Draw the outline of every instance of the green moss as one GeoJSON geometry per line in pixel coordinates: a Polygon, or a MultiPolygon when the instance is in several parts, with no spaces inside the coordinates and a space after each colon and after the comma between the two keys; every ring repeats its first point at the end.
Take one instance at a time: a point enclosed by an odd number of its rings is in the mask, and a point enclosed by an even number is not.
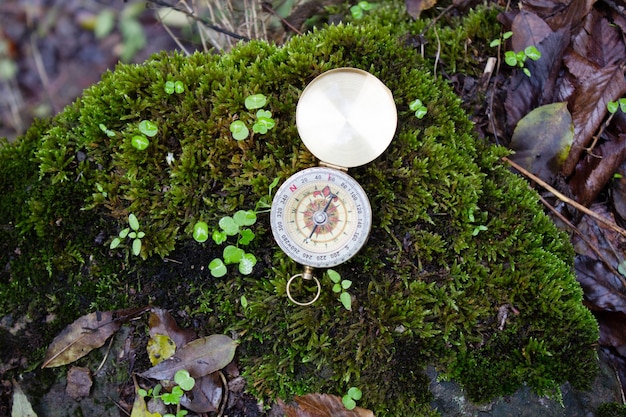
{"type": "Polygon", "coordinates": [[[596,417],[622,417],[626,416],[626,406],[622,404],[616,403],[606,403],[601,405],[598,409],[596,413],[596,417]]]}
{"type": "Polygon", "coordinates": [[[463,384],[471,400],[482,401],[511,392],[524,383],[541,393],[550,393],[566,380],[581,388],[594,371],[597,325],[582,303],[582,293],[571,271],[573,253],[568,241],[542,212],[536,195],[498,160],[506,151],[477,142],[470,122],[448,85],[430,75],[429,67],[400,33],[405,24],[392,27],[382,8],[379,20],[359,26],[340,25],[295,38],[282,48],[256,41],[240,45],[226,56],[158,54],[143,65],[120,65],[50,122],[36,125],[17,143],[0,149],[1,224],[10,234],[1,241],[6,253],[0,286],[1,307],[17,312],[54,310],[60,312],[51,332],[88,310],[149,304],[190,311],[202,332],[231,331],[240,336],[239,358],[253,393],[272,398],[317,391],[342,394],[351,386],[358,386],[365,394],[361,404],[383,415],[430,415],[428,381],[423,372],[428,364],[463,384]],[[260,215],[254,230],[257,237],[249,249],[260,260],[251,276],[243,277],[233,272],[216,281],[205,267],[223,249],[210,242],[198,244],[191,237],[192,226],[200,219],[215,226],[220,217],[254,207],[273,178],[284,180],[295,172],[318,163],[297,137],[294,111],[301,91],[314,77],[329,69],[344,66],[358,67],[376,74],[393,92],[399,115],[398,133],[388,150],[374,162],[350,171],[368,193],[375,214],[369,243],[355,258],[336,268],[344,278],[352,280],[353,312],[346,312],[331,291],[332,283],[324,279],[321,299],[311,307],[297,307],[286,301],[285,281],[300,269],[273,244],[267,215],[260,215]],[[246,95],[264,93],[277,126],[268,133],[237,142],[230,137],[229,126],[234,117],[246,121],[254,116],[243,106],[246,95]],[[109,242],[125,226],[129,212],[136,214],[146,235],[141,259],[107,247],[109,242]],[[160,131],[144,152],[129,145],[141,119],[154,122],[160,131]],[[418,97],[429,109],[424,119],[416,119],[407,105],[418,97]],[[186,93],[169,95],[162,90],[166,80],[182,80],[186,93]],[[505,323],[498,320],[498,309],[508,305],[511,312],[505,323]],[[27,302],[33,293],[47,295],[47,299],[27,302]],[[239,304],[242,294],[249,302],[245,309],[239,304]],[[175,157],[171,165],[165,160],[169,152],[175,157]],[[115,133],[106,136],[99,124],[115,133]]]}

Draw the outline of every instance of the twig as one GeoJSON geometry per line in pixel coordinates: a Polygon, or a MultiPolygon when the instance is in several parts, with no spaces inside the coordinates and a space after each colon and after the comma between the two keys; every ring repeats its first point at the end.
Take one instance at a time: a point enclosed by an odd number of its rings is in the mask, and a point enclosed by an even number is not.
{"type": "Polygon", "coordinates": [[[626,279],[614,268],[609,260],[602,254],[598,248],[591,243],[583,233],[558,211],[547,201],[541,196],[539,196],[540,199],[545,206],[549,208],[552,212],[556,216],[579,236],[592,251],[615,276],[621,281],[625,289],[626,287],[626,279]]]}
{"type": "Polygon", "coordinates": [[[295,28],[291,23],[281,16],[275,11],[270,3],[264,0],[261,4],[262,9],[270,13],[279,19],[286,26],[291,30],[297,34],[302,36],[302,32],[295,28]]]}
{"type": "Polygon", "coordinates": [[[31,35],[31,48],[33,57],[37,71],[49,101],[55,114],[59,112],[51,91],[49,79],[47,74],[45,68],[41,54],[37,45],[35,33],[31,35]]]}
{"type": "Polygon", "coordinates": [[[209,21],[200,17],[196,16],[194,13],[171,4],[164,0],[149,0],[147,4],[152,4],[160,6],[165,7],[171,8],[186,15],[192,19],[203,24],[207,27],[215,31],[236,39],[240,40],[249,41],[249,38],[238,34],[220,27],[213,24],[209,21]]]}
{"type": "Polygon", "coordinates": [[[614,231],[626,237],[626,231],[612,221],[601,216],[586,207],[564,195],[548,184],[513,161],[506,157],[501,158],[508,163],[525,176],[531,179],[544,188],[552,193],[560,200],[570,205],[588,215],[594,219],[602,223],[614,231]]]}

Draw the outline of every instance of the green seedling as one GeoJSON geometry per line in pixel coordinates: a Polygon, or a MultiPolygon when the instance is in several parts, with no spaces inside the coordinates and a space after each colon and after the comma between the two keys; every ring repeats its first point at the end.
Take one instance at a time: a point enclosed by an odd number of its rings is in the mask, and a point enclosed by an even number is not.
{"type": "Polygon", "coordinates": [[[525,67],[525,61],[529,58],[535,61],[541,58],[541,52],[534,46],[532,45],[527,47],[522,51],[517,52],[511,51],[505,51],[505,61],[509,66],[521,68],[525,75],[529,77],[531,76],[529,69],[525,67]]]}
{"type": "MultiPolygon", "coordinates": [[[[258,109],[255,115],[255,120],[252,126],[253,133],[263,134],[266,133],[275,126],[275,122],[270,111],[261,108],[267,104],[267,97],[261,93],[247,96],[244,103],[247,110],[254,110],[258,109]]],[[[242,140],[247,138],[250,133],[248,126],[241,120],[235,120],[230,124],[229,129],[232,135],[235,140],[242,140]]]]}
{"type": "Polygon", "coordinates": [[[129,225],[130,226],[120,231],[119,235],[111,241],[110,245],[110,249],[114,249],[118,247],[124,239],[128,238],[132,240],[132,251],[135,256],[137,256],[141,253],[142,243],[141,239],[146,236],[145,235],[144,231],[140,231],[140,226],[137,217],[131,213],[128,218],[129,225]]]}
{"type": "Polygon", "coordinates": [[[356,5],[354,5],[350,7],[350,12],[352,16],[355,20],[359,20],[363,18],[365,13],[366,12],[375,9],[377,6],[377,4],[370,3],[366,1],[361,1],[356,5]]]}
{"type": "MultiPolygon", "coordinates": [[[[505,61],[509,66],[521,68],[525,75],[529,77],[531,76],[530,70],[524,66],[527,59],[531,59],[535,61],[541,58],[541,52],[534,46],[532,45],[527,47],[522,51],[517,52],[511,51],[505,51],[505,61]]],[[[501,38],[493,40],[490,44],[491,47],[500,46],[504,40],[510,39],[514,33],[508,30],[507,32],[503,33],[501,38]]]]}
{"type": "Polygon", "coordinates": [[[181,399],[185,392],[192,390],[195,385],[195,379],[191,377],[188,371],[184,369],[177,371],[174,377],[174,382],[177,384],[172,388],[170,392],[161,392],[163,388],[161,384],[157,384],[154,388],[148,390],[138,389],[138,395],[144,398],[147,397],[151,397],[154,399],[159,399],[166,405],[177,405],[178,409],[176,414],[165,414],[162,416],[181,417],[186,416],[188,412],[185,410],[179,410],[181,399]]]}
{"type": "MultiPolygon", "coordinates": [[[[488,230],[487,226],[481,225],[476,225],[473,230],[472,232],[472,236],[477,236],[481,231],[485,231],[488,230]]],[[[473,213],[473,209],[469,209],[471,210],[468,210],[468,219],[470,223],[474,223],[475,221],[475,217],[473,213]]]]}
{"type": "Polygon", "coordinates": [[[249,135],[249,130],[243,121],[239,120],[236,120],[231,123],[229,130],[230,129],[232,135],[235,140],[241,140],[246,139],[249,135]]]}
{"type": "Polygon", "coordinates": [[[209,235],[208,226],[206,222],[200,221],[194,225],[193,232],[193,237],[196,241],[200,243],[204,242],[208,239],[209,235]]]}
{"type": "Polygon", "coordinates": [[[624,113],[626,113],[626,98],[620,98],[619,100],[615,101],[611,101],[607,103],[607,109],[611,114],[615,114],[618,110],[618,109],[622,111],[624,113]]]}
{"type": "Polygon", "coordinates": [[[167,81],[164,86],[164,91],[168,94],[170,95],[175,93],[180,94],[184,92],[185,90],[185,86],[182,81],[176,80],[178,81],[167,81]]]}
{"type": "Polygon", "coordinates": [[[256,204],[255,209],[256,213],[268,212],[271,208],[272,191],[278,184],[281,178],[276,177],[270,184],[268,188],[268,194],[260,198],[256,204]]]}
{"type": "Polygon", "coordinates": [[[427,114],[427,110],[426,105],[425,107],[420,99],[415,99],[417,100],[412,101],[409,105],[410,110],[415,112],[415,116],[419,119],[421,119],[427,114]]]}
{"type": "Polygon", "coordinates": [[[352,285],[352,281],[348,280],[342,280],[339,273],[329,268],[326,273],[330,279],[334,284],[332,290],[340,295],[339,298],[342,304],[347,310],[351,311],[351,296],[346,290],[352,285]]]}
{"type": "Polygon", "coordinates": [[[227,270],[226,265],[237,264],[239,272],[244,275],[249,275],[252,271],[257,261],[255,255],[246,252],[238,246],[241,245],[247,245],[255,238],[255,234],[246,226],[252,226],[257,220],[256,211],[247,210],[249,211],[239,210],[232,216],[224,216],[218,221],[219,229],[214,230],[212,236],[213,241],[218,245],[226,242],[229,237],[233,236],[237,236],[237,246],[233,245],[227,245],[223,252],[223,260],[218,258],[212,260],[209,265],[209,269],[214,277],[220,277],[226,274],[227,270]]]}
{"type": "Polygon", "coordinates": [[[115,137],[115,132],[107,128],[104,124],[100,123],[99,126],[100,129],[109,137],[115,137]]]}
{"type": "Polygon", "coordinates": [[[148,137],[154,137],[158,132],[158,127],[152,122],[147,120],[143,120],[139,123],[138,127],[141,134],[135,135],[131,138],[131,145],[136,149],[142,151],[148,147],[150,143],[148,137]]]}
{"type": "Polygon", "coordinates": [[[362,398],[362,393],[360,389],[356,387],[352,387],[348,390],[347,394],[342,397],[342,403],[344,404],[345,408],[349,410],[353,410],[356,406],[356,402],[362,398]]]}

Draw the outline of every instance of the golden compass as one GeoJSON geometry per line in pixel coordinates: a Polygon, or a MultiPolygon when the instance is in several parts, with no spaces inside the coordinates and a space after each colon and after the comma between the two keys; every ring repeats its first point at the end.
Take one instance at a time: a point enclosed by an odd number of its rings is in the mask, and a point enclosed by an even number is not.
{"type": "Polygon", "coordinates": [[[320,166],[299,171],[287,179],[278,190],[273,200],[270,214],[272,231],[275,239],[283,251],[291,258],[304,266],[304,272],[293,276],[287,283],[287,294],[291,301],[299,305],[309,305],[316,301],[321,291],[321,285],[313,273],[313,268],[329,268],[347,261],[361,249],[367,240],[371,228],[372,212],[368,197],[358,182],[346,173],[347,169],[369,163],[385,151],[393,138],[397,123],[397,112],[391,91],[377,78],[366,71],[352,68],[340,68],[325,72],[313,80],[302,92],[296,111],[296,125],[303,143],[320,161],[320,166]],[[291,296],[290,287],[293,280],[300,277],[306,280],[314,280],[317,286],[317,293],[313,300],[306,302],[298,302],[291,296]]]}

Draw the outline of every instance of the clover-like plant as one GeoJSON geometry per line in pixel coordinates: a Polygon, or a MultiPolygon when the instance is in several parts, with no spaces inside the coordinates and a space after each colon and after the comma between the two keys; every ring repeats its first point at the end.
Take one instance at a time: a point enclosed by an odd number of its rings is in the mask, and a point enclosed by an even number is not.
{"type": "Polygon", "coordinates": [[[175,93],[180,94],[184,92],[185,90],[185,86],[183,82],[179,80],[173,81],[170,80],[165,83],[164,87],[164,91],[168,94],[170,95],[175,93]]]}
{"type": "Polygon", "coordinates": [[[615,101],[611,101],[607,103],[607,109],[611,114],[615,114],[618,110],[619,109],[624,113],[626,113],[626,98],[620,98],[619,100],[615,101]]]}
{"type": "MultiPolygon", "coordinates": [[[[264,134],[266,133],[275,126],[275,122],[270,111],[261,108],[267,104],[267,97],[262,94],[255,94],[246,97],[244,104],[247,110],[258,110],[255,114],[255,120],[252,127],[254,133],[264,134]]],[[[229,127],[230,132],[235,140],[242,140],[247,138],[250,133],[248,126],[241,120],[234,120],[229,127]]]]}
{"type": "Polygon", "coordinates": [[[415,99],[417,100],[412,101],[409,105],[410,110],[415,112],[415,115],[418,119],[422,119],[427,113],[427,108],[420,99],[415,99]]]}
{"type": "Polygon", "coordinates": [[[145,233],[140,230],[140,225],[138,220],[136,216],[132,213],[128,216],[129,227],[125,228],[120,231],[119,235],[112,240],[110,244],[110,249],[114,249],[118,247],[124,239],[128,238],[132,240],[132,251],[135,256],[139,255],[141,251],[142,245],[141,239],[145,237],[145,233]]]}
{"type": "MultiPolygon", "coordinates": [[[[532,45],[527,47],[523,50],[518,52],[510,51],[505,51],[505,61],[509,66],[521,68],[525,75],[529,77],[531,76],[530,70],[524,66],[527,59],[531,59],[535,61],[541,58],[541,52],[534,46],[532,45]]],[[[500,46],[504,40],[511,38],[514,32],[508,31],[502,34],[501,38],[493,40],[490,44],[491,47],[500,46]]]]}
{"type": "Polygon", "coordinates": [[[329,278],[334,284],[332,290],[340,295],[339,298],[342,304],[347,310],[351,311],[351,302],[352,304],[351,296],[346,290],[352,285],[352,281],[348,280],[342,280],[340,274],[334,270],[328,269],[326,272],[329,278]]]}
{"type": "MultiPolygon", "coordinates": [[[[236,245],[228,245],[223,249],[222,259],[218,258],[213,259],[209,264],[209,270],[214,277],[219,277],[224,276],[227,272],[227,265],[233,264],[237,264],[239,272],[245,275],[249,275],[257,261],[255,255],[246,252],[238,246],[241,245],[248,245],[255,237],[254,232],[247,226],[252,226],[257,220],[256,212],[251,210],[239,210],[232,216],[224,216],[218,221],[219,229],[214,230],[211,237],[214,242],[219,245],[227,241],[229,237],[237,236],[236,245]]],[[[194,226],[194,239],[200,242],[207,240],[204,236],[208,236],[208,225],[203,222],[197,222],[194,226]]]]}
{"type": "Polygon", "coordinates": [[[166,405],[177,405],[177,411],[175,415],[168,413],[163,415],[163,417],[183,417],[189,413],[185,410],[180,410],[181,399],[185,392],[191,391],[195,385],[195,379],[191,377],[189,371],[182,369],[177,371],[174,377],[174,382],[177,384],[172,387],[171,392],[165,392],[161,393],[163,386],[159,383],[155,387],[148,390],[138,389],[138,395],[144,398],[147,397],[151,397],[154,399],[159,399],[166,405]]]}
{"type": "Polygon", "coordinates": [[[154,137],[158,132],[158,128],[156,124],[148,120],[143,120],[139,123],[138,127],[141,134],[135,135],[131,138],[131,145],[136,149],[142,151],[148,147],[150,143],[148,137],[154,137]]]}
{"type": "Polygon", "coordinates": [[[367,1],[361,1],[358,3],[350,7],[350,12],[352,16],[355,20],[361,20],[364,16],[365,12],[375,9],[378,5],[367,1]]]}
{"type": "Polygon", "coordinates": [[[356,387],[352,387],[348,390],[347,394],[342,397],[342,402],[345,408],[349,410],[353,410],[356,406],[356,402],[362,398],[362,391],[356,387]]]}

